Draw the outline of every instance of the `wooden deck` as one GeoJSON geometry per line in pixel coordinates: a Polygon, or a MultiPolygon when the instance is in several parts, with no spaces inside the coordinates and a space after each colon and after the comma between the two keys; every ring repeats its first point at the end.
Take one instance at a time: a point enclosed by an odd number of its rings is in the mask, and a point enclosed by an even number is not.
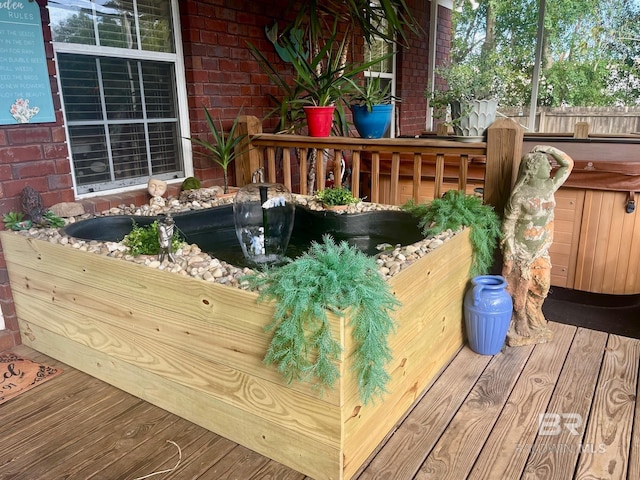
{"type": "MultiPolygon", "coordinates": [[[[465,347],[459,352],[388,439],[362,469],[356,479],[617,479],[636,480],[640,478],[640,413],[638,373],[640,356],[640,341],[553,322],[556,338],[549,344],[509,349],[493,357],[479,356],[465,347]]],[[[22,356],[64,368],[63,374],[0,406],[0,480],[68,479],[133,480],[176,466],[179,445],[182,457],[177,470],[150,478],[162,479],[247,479],[302,480],[305,476],[28,348],[23,346],[13,350],[22,356]]]]}

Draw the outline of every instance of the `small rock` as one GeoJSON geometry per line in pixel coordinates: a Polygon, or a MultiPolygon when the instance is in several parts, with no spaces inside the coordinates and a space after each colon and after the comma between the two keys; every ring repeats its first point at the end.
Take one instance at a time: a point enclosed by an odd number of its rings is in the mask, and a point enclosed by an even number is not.
{"type": "Polygon", "coordinates": [[[64,218],[74,217],[85,214],[85,209],[83,204],[76,202],[63,202],[52,205],[49,209],[53,214],[59,217],[64,218]]]}

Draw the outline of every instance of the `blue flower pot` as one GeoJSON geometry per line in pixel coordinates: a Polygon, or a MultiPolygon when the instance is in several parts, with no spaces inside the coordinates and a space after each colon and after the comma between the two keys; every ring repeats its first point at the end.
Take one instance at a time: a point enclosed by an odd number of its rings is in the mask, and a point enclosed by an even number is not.
{"type": "Polygon", "coordinates": [[[381,138],[390,127],[393,109],[393,104],[381,104],[374,105],[370,113],[365,106],[356,105],[352,106],[353,122],[359,134],[362,138],[381,138]]]}
{"type": "Polygon", "coordinates": [[[484,355],[495,355],[501,350],[505,342],[511,319],[513,307],[511,295],[506,291],[507,283],[503,276],[495,275],[484,275],[472,278],[472,288],[466,292],[464,300],[464,312],[466,328],[470,347],[474,352],[484,355]]]}

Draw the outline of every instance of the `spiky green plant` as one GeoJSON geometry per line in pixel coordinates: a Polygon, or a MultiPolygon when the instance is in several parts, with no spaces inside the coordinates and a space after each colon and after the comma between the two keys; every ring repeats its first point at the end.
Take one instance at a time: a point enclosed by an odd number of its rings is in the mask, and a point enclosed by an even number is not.
{"type": "Polygon", "coordinates": [[[25,220],[23,212],[12,212],[14,211],[3,214],[3,220],[6,230],[20,230],[30,228],[32,224],[30,220],[25,220]]]}
{"type": "Polygon", "coordinates": [[[59,228],[64,227],[65,223],[64,219],[56,215],[52,211],[48,211],[43,214],[44,221],[45,219],[45,224],[52,228],[59,228]]]}
{"type": "Polygon", "coordinates": [[[283,266],[274,268],[246,277],[251,287],[259,290],[259,301],[275,300],[276,306],[273,321],[265,328],[274,333],[264,360],[266,364],[275,364],[287,382],[309,380],[322,390],[333,387],[340,374],[336,364],[342,351],[342,346],[332,335],[326,312],[330,311],[339,316],[348,316],[355,345],[353,368],[358,378],[361,399],[365,404],[386,392],[386,386],[390,377],[385,365],[392,359],[387,337],[395,330],[395,322],[389,313],[401,304],[393,295],[388,285],[379,274],[375,261],[344,241],[337,244],[330,235],[324,235],[323,243],[313,242],[307,253],[283,266]]]}
{"type": "MultiPolygon", "coordinates": [[[[32,220],[28,219],[25,220],[23,212],[9,212],[3,215],[3,220],[6,229],[15,230],[23,230],[31,228],[33,224],[32,220]]],[[[51,211],[46,211],[42,216],[42,223],[34,226],[43,227],[60,228],[65,225],[65,220],[56,215],[51,211]]]]}
{"type": "Polygon", "coordinates": [[[409,201],[401,207],[419,219],[419,226],[425,236],[437,235],[446,229],[457,230],[463,226],[471,227],[470,240],[472,245],[473,257],[470,274],[474,276],[488,273],[494,261],[494,252],[501,234],[501,226],[499,217],[491,206],[483,204],[481,198],[455,190],[449,190],[440,198],[434,199],[431,203],[416,204],[412,201],[409,201]]]}
{"type": "Polygon", "coordinates": [[[213,140],[194,138],[187,138],[192,142],[204,148],[204,150],[195,152],[212,160],[221,167],[223,171],[224,193],[229,193],[228,174],[228,169],[230,165],[236,158],[236,157],[249,151],[248,136],[246,133],[236,133],[240,120],[240,116],[236,116],[228,133],[225,132],[221,119],[218,119],[218,125],[214,120],[209,110],[203,105],[206,121],[209,128],[209,132],[213,140]],[[237,147],[242,147],[240,152],[235,151],[237,147]]]}

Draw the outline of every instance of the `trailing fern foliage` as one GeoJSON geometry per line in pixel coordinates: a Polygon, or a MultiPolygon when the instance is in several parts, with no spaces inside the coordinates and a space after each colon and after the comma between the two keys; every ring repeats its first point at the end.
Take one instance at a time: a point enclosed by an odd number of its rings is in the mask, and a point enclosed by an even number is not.
{"type": "Polygon", "coordinates": [[[473,253],[473,259],[470,274],[474,276],[488,273],[493,263],[495,249],[501,236],[500,219],[491,206],[483,204],[479,197],[455,190],[449,190],[441,198],[435,199],[429,204],[416,204],[411,200],[401,207],[419,219],[419,226],[425,236],[436,235],[447,229],[456,230],[464,226],[471,228],[470,237],[473,253]]]}
{"type": "Polygon", "coordinates": [[[263,272],[245,277],[252,288],[259,289],[259,301],[275,300],[276,306],[273,321],[265,328],[274,333],[264,360],[266,364],[275,364],[287,382],[309,380],[322,390],[333,387],[339,376],[337,364],[343,347],[332,335],[326,312],[330,311],[340,316],[348,315],[355,345],[353,368],[357,375],[361,399],[365,404],[384,394],[390,377],[385,366],[392,358],[387,338],[395,330],[395,322],[389,313],[400,305],[385,281],[379,274],[376,261],[344,242],[336,243],[330,235],[324,235],[323,243],[313,242],[307,253],[283,266],[270,268],[263,272]]]}

